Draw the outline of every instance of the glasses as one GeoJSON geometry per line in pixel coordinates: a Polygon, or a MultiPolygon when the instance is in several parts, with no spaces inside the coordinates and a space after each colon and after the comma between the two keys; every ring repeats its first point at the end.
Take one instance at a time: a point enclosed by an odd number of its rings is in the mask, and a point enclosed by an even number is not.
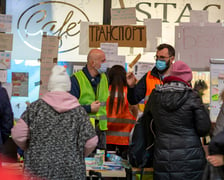
{"type": "Polygon", "coordinates": [[[165,60],[166,58],[170,58],[172,56],[167,57],[163,56],[159,56],[155,55],[154,58],[156,60],[160,59],[161,60],[165,60]]]}

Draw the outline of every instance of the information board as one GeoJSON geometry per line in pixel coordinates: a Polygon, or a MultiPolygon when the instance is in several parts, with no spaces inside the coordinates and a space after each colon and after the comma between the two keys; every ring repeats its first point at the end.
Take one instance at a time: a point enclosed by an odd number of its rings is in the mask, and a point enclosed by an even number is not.
{"type": "Polygon", "coordinates": [[[220,59],[224,57],[224,27],[217,25],[196,26],[196,25],[192,26],[189,25],[185,26],[176,26],[175,33],[175,40],[176,58],[177,60],[181,60],[185,62],[194,70],[208,70],[210,65],[209,62],[211,58],[220,59]]]}
{"type": "Polygon", "coordinates": [[[223,72],[224,66],[224,59],[211,59],[210,62],[210,100],[210,117],[212,122],[215,122],[216,120],[222,104],[222,102],[220,98],[220,94],[224,89],[224,70],[223,72]]]}

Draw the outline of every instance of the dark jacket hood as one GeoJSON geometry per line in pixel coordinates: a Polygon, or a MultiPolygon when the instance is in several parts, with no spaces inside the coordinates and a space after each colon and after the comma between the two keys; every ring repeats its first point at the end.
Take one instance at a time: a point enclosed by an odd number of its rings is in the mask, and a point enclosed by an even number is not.
{"type": "Polygon", "coordinates": [[[155,89],[159,94],[158,98],[161,98],[161,106],[168,111],[173,111],[180,108],[185,102],[188,98],[189,91],[192,91],[192,88],[187,84],[185,82],[179,81],[175,78],[174,78],[171,77],[163,79],[165,80],[163,85],[161,86],[157,86],[155,89]]]}

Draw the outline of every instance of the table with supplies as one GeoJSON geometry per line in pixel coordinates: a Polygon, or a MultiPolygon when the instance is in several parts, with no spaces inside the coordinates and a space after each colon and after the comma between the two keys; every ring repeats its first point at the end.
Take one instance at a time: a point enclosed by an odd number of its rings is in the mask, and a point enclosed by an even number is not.
{"type": "Polygon", "coordinates": [[[107,161],[101,163],[103,164],[96,164],[95,158],[87,157],[89,158],[85,158],[86,168],[86,175],[87,177],[90,176],[90,173],[94,174],[95,172],[97,176],[98,175],[101,174],[102,177],[126,177],[126,173],[125,169],[121,164],[117,164],[113,162],[107,161]]]}

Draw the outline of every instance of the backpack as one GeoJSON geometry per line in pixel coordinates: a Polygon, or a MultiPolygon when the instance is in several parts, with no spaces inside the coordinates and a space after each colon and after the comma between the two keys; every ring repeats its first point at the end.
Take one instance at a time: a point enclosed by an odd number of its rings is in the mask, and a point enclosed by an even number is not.
{"type": "Polygon", "coordinates": [[[133,129],[132,136],[131,134],[130,141],[128,154],[128,158],[129,162],[132,166],[132,167],[141,168],[152,167],[153,159],[154,139],[155,135],[153,131],[153,118],[150,122],[150,119],[144,118],[144,114],[143,116],[139,118],[133,129]]]}

